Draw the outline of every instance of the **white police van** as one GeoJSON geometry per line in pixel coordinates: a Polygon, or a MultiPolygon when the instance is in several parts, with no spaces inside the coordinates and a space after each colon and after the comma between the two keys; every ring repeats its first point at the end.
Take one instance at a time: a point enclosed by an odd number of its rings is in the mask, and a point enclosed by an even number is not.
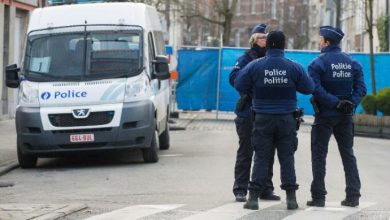
{"type": "Polygon", "coordinates": [[[18,105],[16,109],[17,149],[19,163],[22,168],[35,167],[38,157],[49,157],[69,153],[76,153],[119,149],[142,148],[144,162],[158,162],[158,149],[169,149],[168,113],[169,107],[169,73],[167,59],[164,55],[164,47],[163,34],[157,12],[153,7],[138,3],[95,3],[91,4],[67,5],[48,7],[34,10],[30,18],[23,66],[19,69],[16,64],[6,67],[6,83],[8,87],[19,88],[18,105]]]}

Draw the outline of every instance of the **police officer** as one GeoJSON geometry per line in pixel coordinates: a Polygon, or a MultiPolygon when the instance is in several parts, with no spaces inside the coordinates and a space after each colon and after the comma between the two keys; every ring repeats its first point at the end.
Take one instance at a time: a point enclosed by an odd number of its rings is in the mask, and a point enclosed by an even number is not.
{"type": "Polygon", "coordinates": [[[313,206],[324,207],[326,193],[324,178],[325,180],[325,168],[330,136],[333,134],[337,142],[345,172],[346,186],[346,198],[341,203],[341,205],[354,207],[359,205],[360,191],[361,186],[355,157],[353,151],[353,129],[352,116],[355,108],[366,93],[366,87],[363,79],[362,66],[347,54],[340,51],[339,43],[345,34],[340,29],[329,26],[324,26],[320,28],[320,42],[321,54],[315,59],[311,63],[308,68],[309,73],[315,83],[315,92],[313,93],[312,102],[315,110],[316,110],[314,123],[312,127],[311,136],[312,166],[313,180],[311,186],[311,192],[312,200],[307,202],[307,206],[313,206]]]}
{"type": "Polygon", "coordinates": [[[253,109],[255,116],[253,126],[252,141],[255,151],[254,164],[252,172],[252,177],[248,187],[249,191],[249,196],[248,201],[244,204],[244,208],[254,210],[258,209],[258,195],[265,187],[268,179],[269,161],[273,157],[272,152],[273,147],[276,147],[281,168],[281,188],[287,192],[287,209],[298,209],[295,192],[298,188],[296,181],[294,162],[294,155],[296,148],[296,121],[292,113],[297,109],[296,91],[305,94],[311,94],[314,90],[314,84],[311,78],[307,76],[302,66],[284,57],[285,37],[282,31],[273,31],[268,34],[266,43],[267,51],[265,57],[254,61],[246,66],[235,80],[235,88],[241,92],[252,96],[253,109]]]}
{"type": "MultiPolygon", "coordinates": [[[[235,170],[234,175],[235,179],[233,187],[233,192],[237,202],[245,202],[250,174],[251,165],[253,153],[253,148],[251,144],[252,121],[250,117],[250,109],[252,105],[250,95],[241,94],[236,107],[235,112],[237,116],[235,119],[236,130],[239,138],[239,147],[237,151],[235,170]]],[[[249,41],[250,47],[243,55],[239,57],[229,77],[230,84],[234,87],[234,81],[240,70],[253,60],[265,56],[266,48],[266,24],[259,24],[252,29],[252,34],[249,41]]],[[[265,190],[261,193],[260,198],[266,200],[280,200],[280,197],[273,193],[274,188],[272,181],[273,171],[272,169],[274,161],[273,156],[269,163],[270,168],[268,174],[268,179],[265,190]]],[[[276,152],[273,148],[272,156],[276,152]]]]}

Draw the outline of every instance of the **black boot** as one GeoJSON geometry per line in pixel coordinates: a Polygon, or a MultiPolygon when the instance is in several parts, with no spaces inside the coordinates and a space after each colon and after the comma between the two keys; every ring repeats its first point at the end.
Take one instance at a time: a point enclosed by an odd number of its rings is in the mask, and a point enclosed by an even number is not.
{"type": "Polygon", "coordinates": [[[287,209],[289,210],[293,210],[298,208],[298,205],[296,199],[296,190],[288,190],[287,192],[286,190],[287,209]]]}
{"type": "Polygon", "coordinates": [[[243,193],[237,193],[235,196],[235,200],[238,202],[246,202],[246,195],[243,193]]]}
{"type": "Polygon", "coordinates": [[[307,206],[322,207],[326,206],[325,205],[325,199],[312,199],[311,201],[307,201],[307,206]]]}
{"type": "Polygon", "coordinates": [[[267,194],[261,193],[260,194],[260,199],[263,200],[278,201],[281,199],[280,197],[276,195],[272,192],[267,194]]]}
{"type": "Polygon", "coordinates": [[[359,199],[349,199],[348,198],[344,199],[342,202],[341,200],[341,205],[344,206],[354,207],[359,206],[359,199]]]}
{"type": "Polygon", "coordinates": [[[244,205],[243,208],[246,209],[257,210],[259,209],[258,200],[259,193],[257,192],[249,191],[249,195],[247,201],[244,205]]]}

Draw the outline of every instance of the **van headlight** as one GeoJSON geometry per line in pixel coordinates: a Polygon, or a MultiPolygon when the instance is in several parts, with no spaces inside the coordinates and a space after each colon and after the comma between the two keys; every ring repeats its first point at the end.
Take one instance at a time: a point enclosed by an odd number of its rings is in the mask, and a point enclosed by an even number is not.
{"type": "Polygon", "coordinates": [[[19,93],[19,105],[23,106],[38,107],[39,105],[39,92],[38,85],[39,84],[35,83],[25,81],[21,83],[19,93]]]}
{"type": "Polygon", "coordinates": [[[125,91],[125,102],[130,102],[137,101],[145,99],[148,99],[150,95],[150,84],[149,80],[145,74],[140,74],[139,76],[131,77],[127,79],[125,91]]]}

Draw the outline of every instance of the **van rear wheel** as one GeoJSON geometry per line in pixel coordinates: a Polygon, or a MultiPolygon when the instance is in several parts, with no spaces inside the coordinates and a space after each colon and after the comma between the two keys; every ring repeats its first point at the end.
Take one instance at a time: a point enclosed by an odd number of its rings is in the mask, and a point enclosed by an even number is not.
{"type": "Polygon", "coordinates": [[[24,169],[29,168],[33,168],[36,166],[37,160],[37,158],[38,157],[26,154],[25,153],[24,155],[21,149],[20,150],[21,146],[18,140],[17,142],[17,152],[18,160],[20,167],[24,169]]]}
{"type": "Polygon", "coordinates": [[[148,163],[153,163],[158,162],[159,158],[158,156],[159,142],[158,133],[156,129],[152,138],[151,145],[150,147],[146,148],[143,149],[143,157],[145,162],[148,163]]]}

